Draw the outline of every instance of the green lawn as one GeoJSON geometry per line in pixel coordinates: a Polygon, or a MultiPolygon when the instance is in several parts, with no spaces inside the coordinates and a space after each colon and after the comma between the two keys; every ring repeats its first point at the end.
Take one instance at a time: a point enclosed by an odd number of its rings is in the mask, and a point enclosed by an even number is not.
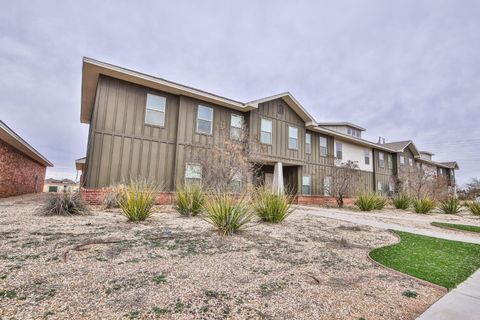
{"type": "Polygon", "coordinates": [[[458,224],[454,224],[438,222],[432,222],[431,225],[441,227],[446,227],[456,229],[473,232],[480,233],[480,226],[475,226],[458,224]]]}
{"type": "Polygon", "coordinates": [[[450,289],[455,287],[467,278],[480,267],[480,245],[440,239],[403,232],[397,231],[393,231],[401,237],[401,242],[394,245],[376,249],[370,252],[370,257],[383,265],[418,278],[425,280],[450,289]]]}

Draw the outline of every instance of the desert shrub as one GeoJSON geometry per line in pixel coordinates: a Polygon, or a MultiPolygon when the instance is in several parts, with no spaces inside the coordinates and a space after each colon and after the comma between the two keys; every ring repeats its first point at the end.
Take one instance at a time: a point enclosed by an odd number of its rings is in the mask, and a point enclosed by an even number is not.
{"type": "Polygon", "coordinates": [[[479,215],[480,215],[480,203],[478,202],[473,202],[469,204],[469,208],[472,214],[479,215]]]}
{"type": "Polygon", "coordinates": [[[252,220],[252,215],[248,205],[244,197],[237,198],[225,192],[220,192],[218,193],[214,193],[206,197],[203,207],[206,214],[204,220],[215,227],[224,235],[232,235],[252,220]]]}
{"type": "Polygon", "coordinates": [[[187,184],[182,188],[177,191],[175,202],[175,209],[181,214],[187,216],[194,216],[201,212],[205,199],[205,195],[203,191],[202,186],[198,184],[187,184]]]}
{"type": "Polygon", "coordinates": [[[156,186],[145,181],[132,180],[123,188],[122,188],[118,197],[118,202],[123,214],[131,221],[136,222],[145,220],[151,215],[153,207],[155,203],[155,195],[157,190],[156,186]]]}
{"type": "Polygon", "coordinates": [[[404,210],[408,209],[411,203],[411,200],[407,195],[403,194],[397,194],[393,199],[393,203],[395,207],[395,208],[404,210]]]}
{"type": "Polygon", "coordinates": [[[80,194],[77,192],[74,193],[68,192],[64,193],[61,193],[50,195],[48,197],[45,204],[40,208],[40,213],[47,216],[56,215],[68,216],[69,215],[78,215],[85,214],[89,212],[88,208],[85,204],[81,198],[80,194]]]}
{"type": "Polygon", "coordinates": [[[375,209],[378,210],[382,210],[385,206],[387,202],[387,199],[385,197],[377,196],[375,202],[375,209]]]}
{"type": "Polygon", "coordinates": [[[450,197],[442,201],[440,205],[440,210],[441,208],[442,213],[449,214],[456,214],[460,211],[461,207],[460,202],[458,199],[450,197]]]}
{"type": "Polygon", "coordinates": [[[426,198],[419,198],[414,200],[413,202],[413,206],[416,213],[420,213],[424,214],[429,212],[435,208],[435,203],[434,201],[430,199],[425,197],[426,198]]]}
{"type": "Polygon", "coordinates": [[[252,206],[255,213],[259,216],[262,221],[276,223],[282,222],[284,220],[292,213],[294,209],[291,205],[292,201],[292,196],[288,194],[277,194],[270,191],[265,188],[258,188],[253,192],[253,196],[252,198],[253,202],[252,206]]]}
{"type": "Polygon", "coordinates": [[[376,194],[372,193],[367,193],[369,194],[363,194],[357,197],[355,204],[361,211],[371,211],[377,208],[377,200],[378,198],[376,194]]]}
{"type": "Polygon", "coordinates": [[[125,189],[125,185],[121,184],[111,187],[105,198],[103,202],[104,208],[107,209],[116,208],[120,208],[119,202],[119,198],[121,197],[123,189],[125,189]]]}

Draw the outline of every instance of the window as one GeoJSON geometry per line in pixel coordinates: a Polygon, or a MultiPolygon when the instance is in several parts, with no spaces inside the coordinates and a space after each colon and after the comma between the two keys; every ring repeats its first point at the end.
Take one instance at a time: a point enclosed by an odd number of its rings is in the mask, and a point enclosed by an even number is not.
{"type": "Polygon", "coordinates": [[[412,158],[408,158],[409,166],[412,167],[413,167],[413,159],[412,158]]]}
{"type": "Polygon", "coordinates": [[[393,158],[391,154],[388,154],[388,167],[389,169],[393,169],[393,158]]]}
{"type": "Polygon", "coordinates": [[[298,128],[290,126],[288,128],[289,139],[288,140],[288,148],[291,149],[298,150],[298,128]]]}
{"type": "Polygon", "coordinates": [[[417,165],[417,169],[420,170],[421,170],[421,164],[422,163],[418,162],[415,164],[417,165]]]}
{"type": "Polygon", "coordinates": [[[213,108],[200,105],[198,105],[197,116],[197,124],[196,131],[199,133],[208,134],[212,134],[213,125],[213,108]]]}
{"type": "Polygon", "coordinates": [[[307,195],[311,194],[311,177],[309,176],[304,175],[302,178],[302,194],[306,194],[307,195]]]}
{"type": "Polygon", "coordinates": [[[365,164],[368,165],[370,164],[370,151],[367,149],[365,149],[364,152],[365,164]]]}
{"type": "Polygon", "coordinates": [[[186,164],[185,175],[185,183],[200,183],[202,179],[202,169],[201,165],[197,164],[186,164]]]}
{"type": "Polygon", "coordinates": [[[311,135],[310,133],[306,133],[305,138],[305,151],[307,154],[311,154],[311,135]]]}
{"type": "Polygon", "coordinates": [[[327,139],[326,137],[320,137],[320,155],[323,156],[327,156],[328,152],[327,139]]]}
{"type": "Polygon", "coordinates": [[[239,140],[242,138],[243,128],[243,116],[235,114],[231,114],[231,121],[230,134],[230,138],[235,140],[239,140]]]}
{"type": "Polygon", "coordinates": [[[384,168],[385,167],[385,163],[384,154],[383,152],[379,152],[379,166],[380,168],[384,168]]]}
{"type": "Polygon", "coordinates": [[[390,181],[389,184],[389,192],[393,193],[395,191],[395,187],[393,182],[390,181]]]}
{"type": "Polygon", "coordinates": [[[342,147],[342,143],[337,142],[336,145],[336,155],[337,159],[341,159],[343,158],[342,147]]]}
{"type": "Polygon", "coordinates": [[[357,137],[361,137],[361,132],[358,130],[357,129],[356,135],[357,137]]]}
{"type": "Polygon", "coordinates": [[[404,158],[404,156],[400,155],[400,166],[403,166],[405,161],[404,158]]]}
{"type": "Polygon", "coordinates": [[[261,119],[261,132],[260,139],[261,143],[270,144],[272,144],[272,121],[264,119],[261,119]]]}
{"type": "Polygon", "coordinates": [[[382,190],[382,185],[381,181],[378,181],[377,186],[377,191],[381,192],[382,190]]]}
{"type": "Polygon", "coordinates": [[[450,169],[450,176],[453,178],[454,177],[454,173],[453,169],[450,169]]]}
{"type": "Polygon", "coordinates": [[[439,168],[439,171],[440,175],[443,175],[443,169],[441,168],[439,168]]]}
{"type": "Polygon", "coordinates": [[[146,106],[145,123],[152,125],[161,126],[163,127],[165,123],[165,116],[166,98],[161,96],[151,94],[147,94],[146,106]]]}
{"type": "Polygon", "coordinates": [[[351,128],[347,128],[347,133],[350,135],[352,135],[352,129],[351,128]]]}
{"type": "Polygon", "coordinates": [[[331,191],[332,177],[328,176],[327,176],[325,177],[323,182],[324,182],[323,186],[324,192],[324,196],[329,196],[331,195],[331,191]]]}
{"type": "Polygon", "coordinates": [[[237,171],[233,172],[233,169],[232,172],[232,178],[229,187],[232,192],[240,193],[242,188],[242,176],[241,172],[237,171]]]}

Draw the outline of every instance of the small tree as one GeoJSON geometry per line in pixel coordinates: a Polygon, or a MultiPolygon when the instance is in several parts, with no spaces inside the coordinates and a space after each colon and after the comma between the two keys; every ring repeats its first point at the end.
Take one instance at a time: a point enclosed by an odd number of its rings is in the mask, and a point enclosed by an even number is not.
{"type": "Polygon", "coordinates": [[[355,181],[359,180],[360,176],[360,172],[359,167],[357,162],[349,160],[346,162],[339,162],[336,167],[334,176],[332,178],[331,188],[330,192],[336,200],[339,207],[344,207],[344,198],[346,197],[353,196],[355,192],[355,181]]]}

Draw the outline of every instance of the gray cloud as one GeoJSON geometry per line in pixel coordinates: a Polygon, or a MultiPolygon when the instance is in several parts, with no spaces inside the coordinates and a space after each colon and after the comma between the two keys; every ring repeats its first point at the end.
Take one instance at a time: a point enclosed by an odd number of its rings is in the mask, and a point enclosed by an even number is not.
{"type": "Polygon", "coordinates": [[[320,121],[341,120],[354,122],[368,128],[367,137],[375,141],[380,134],[391,141],[399,139],[413,139],[419,148],[435,151],[437,161],[458,160],[461,167],[458,175],[462,183],[471,176],[480,176],[480,125],[480,97],[478,89],[480,84],[480,4],[476,1],[421,1],[371,1],[240,1],[177,1],[173,2],[143,1],[130,2],[124,1],[44,1],[40,2],[18,1],[0,4],[0,99],[0,117],[57,165],[47,173],[51,176],[75,176],[73,161],[85,154],[88,127],[79,123],[79,111],[82,56],[87,56],[162,77],[240,100],[246,101],[288,90],[320,121]]]}

